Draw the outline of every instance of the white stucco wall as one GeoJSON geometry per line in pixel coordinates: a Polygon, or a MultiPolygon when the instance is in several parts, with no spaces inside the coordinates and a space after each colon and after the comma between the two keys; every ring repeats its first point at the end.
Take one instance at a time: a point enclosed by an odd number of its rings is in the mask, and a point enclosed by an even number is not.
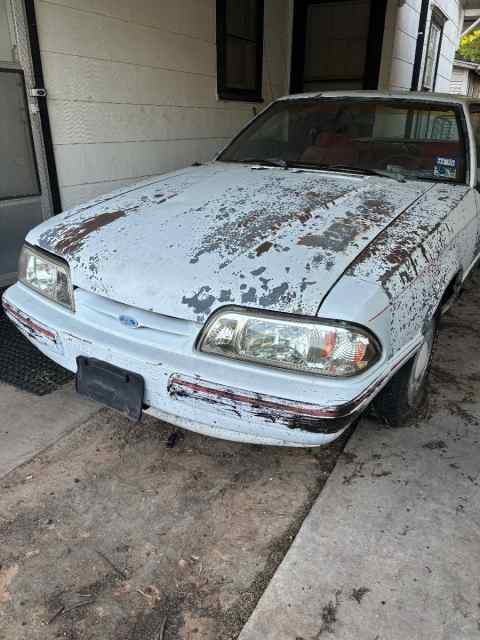
{"type": "MultiPolygon", "coordinates": [[[[67,208],[96,195],[133,182],[138,178],[174,169],[211,158],[252,115],[254,104],[218,101],[216,94],[216,0],[39,0],[36,4],[41,54],[48,94],[48,104],[63,207],[67,208]]],[[[265,0],[264,98],[266,103],[287,91],[289,45],[289,3],[282,0],[265,0]]]]}
{"type": "MultiPolygon", "coordinates": [[[[389,86],[394,89],[410,90],[411,84],[421,6],[421,0],[405,0],[402,6],[398,7],[389,79],[389,86]]],[[[462,21],[462,12],[460,0],[436,0],[430,3],[425,40],[425,47],[427,42],[430,25],[431,11],[433,6],[437,6],[447,18],[444,29],[437,79],[436,91],[441,92],[449,90],[453,62],[459,39],[460,26],[462,21]]],[[[424,50],[420,79],[420,85],[423,78],[423,67],[425,59],[425,52],[424,50]]]]}

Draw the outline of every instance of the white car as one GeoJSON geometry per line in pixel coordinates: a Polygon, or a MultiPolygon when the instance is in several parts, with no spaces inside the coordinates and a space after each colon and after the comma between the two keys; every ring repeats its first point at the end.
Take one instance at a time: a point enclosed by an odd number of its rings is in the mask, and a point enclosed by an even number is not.
{"type": "Polygon", "coordinates": [[[476,147],[480,105],[462,98],[432,94],[334,93],[289,96],[275,102],[248,125],[213,162],[164,175],[85,204],[49,220],[29,233],[20,258],[19,280],[3,297],[4,310],[19,329],[47,356],[76,374],[77,390],[139,420],[144,411],[177,426],[226,439],[251,443],[312,447],[332,442],[374,402],[377,412],[393,426],[414,415],[425,394],[428,371],[440,314],[450,306],[480,254],[480,221],[476,147]]]}

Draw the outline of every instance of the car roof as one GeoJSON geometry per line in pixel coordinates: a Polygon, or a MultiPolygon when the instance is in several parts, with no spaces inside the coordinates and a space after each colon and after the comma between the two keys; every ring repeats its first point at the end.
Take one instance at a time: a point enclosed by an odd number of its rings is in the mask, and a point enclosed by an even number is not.
{"type": "Polygon", "coordinates": [[[480,103],[480,98],[474,98],[455,94],[428,92],[396,91],[377,91],[357,90],[355,91],[326,91],[287,95],[278,99],[279,101],[309,99],[318,99],[327,97],[338,98],[352,97],[353,98],[368,98],[403,99],[418,100],[428,102],[435,102],[455,104],[461,104],[480,103]]]}

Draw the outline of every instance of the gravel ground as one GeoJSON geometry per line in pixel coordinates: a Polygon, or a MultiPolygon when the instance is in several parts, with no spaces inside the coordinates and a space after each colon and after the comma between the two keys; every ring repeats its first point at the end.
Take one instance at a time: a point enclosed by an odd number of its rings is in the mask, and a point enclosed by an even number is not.
{"type": "Polygon", "coordinates": [[[322,450],[292,450],[233,444],[180,431],[175,448],[165,446],[172,428],[151,418],[135,427],[110,410],[103,410],[83,426],[0,482],[0,640],[67,638],[71,640],[162,640],[212,640],[229,640],[237,637],[342,451],[343,441],[322,450]]]}

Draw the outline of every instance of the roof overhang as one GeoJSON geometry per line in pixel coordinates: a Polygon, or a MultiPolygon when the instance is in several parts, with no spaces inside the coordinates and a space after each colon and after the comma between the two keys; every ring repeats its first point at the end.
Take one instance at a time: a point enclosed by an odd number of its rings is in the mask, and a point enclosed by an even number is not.
{"type": "Polygon", "coordinates": [[[480,65],[475,63],[473,63],[466,61],[455,59],[454,62],[454,67],[465,69],[477,74],[478,75],[480,75],[480,65]]]}

